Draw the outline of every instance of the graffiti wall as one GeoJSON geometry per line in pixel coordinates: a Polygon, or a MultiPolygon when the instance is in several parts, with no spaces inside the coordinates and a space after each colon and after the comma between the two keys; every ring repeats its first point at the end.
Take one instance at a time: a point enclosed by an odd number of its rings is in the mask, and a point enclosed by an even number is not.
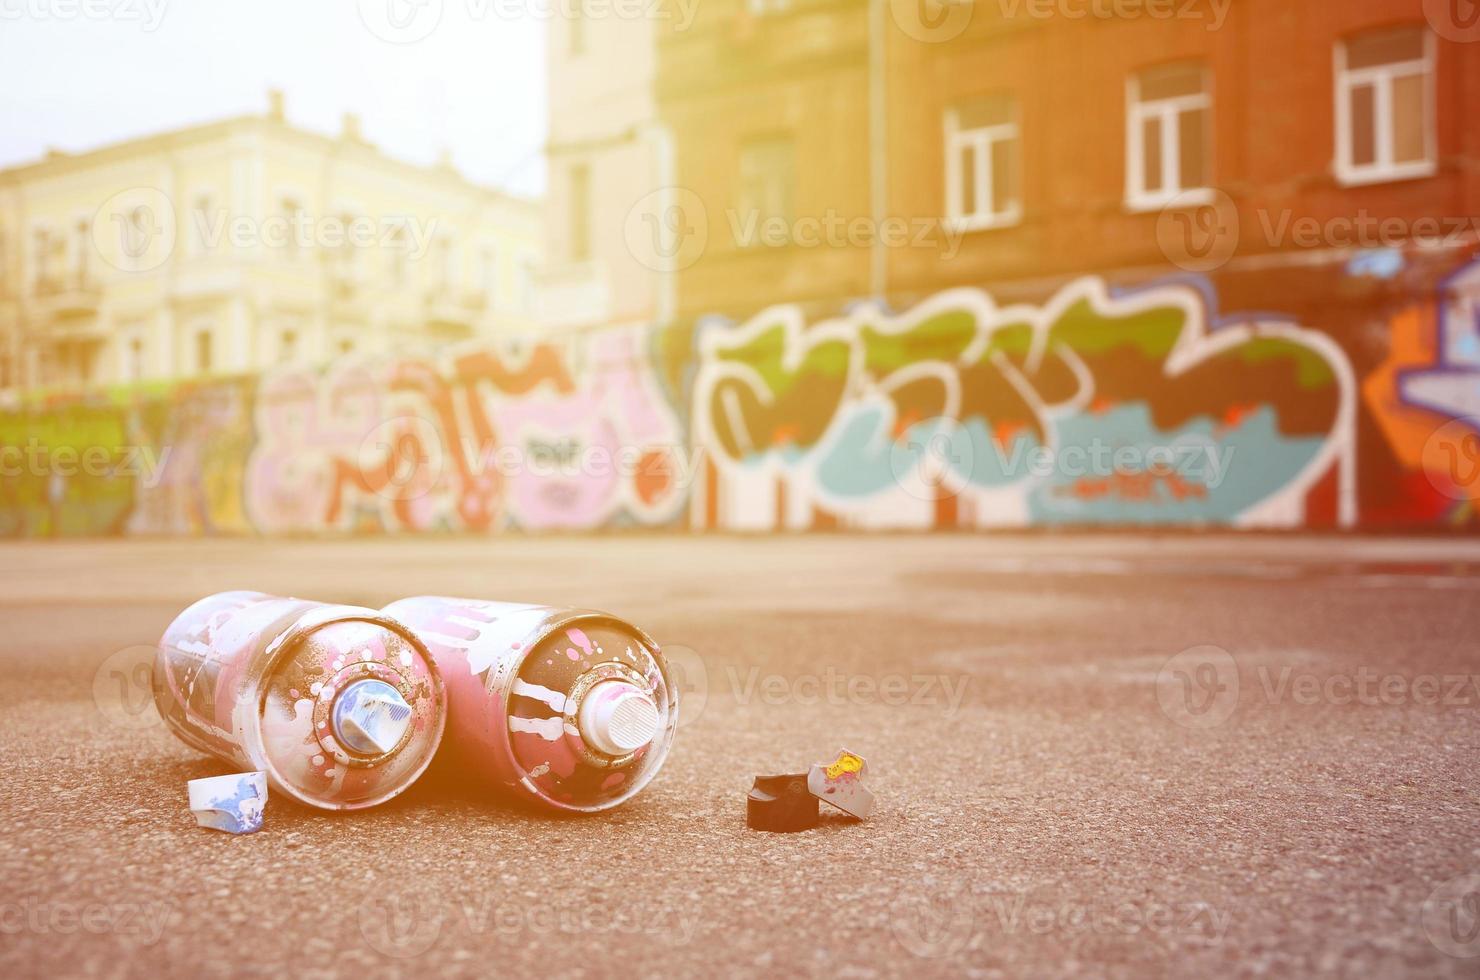
{"type": "Polygon", "coordinates": [[[1480,385],[1480,262],[1474,262],[1444,281],[1433,303],[1416,304],[1397,313],[1389,322],[1391,340],[1386,360],[1364,380],[1362,394],[1381,431],[1401,486],[1389,505],[1374,502],[1364,515],[1370,522],[1462,526],[1480,522],[1480,385]]]}
{"type": "Polygon", "coordinates": [[[1392,315],[1383,362],[1359,378],[1341,338],[1274,313],[1225,313],[1206,280],[1179,280],[1120,290],[1094,278],[1078,279],[1035,305],[1000,305],[977,288],[949,289],[903,311],[864,305],[811,321],[800,307],[773,307],[741,323],[709,320],[689,330],[611,329],[565,338],[478,342],[423,356],[345,357],[321,369],[284,370],[250,378],[61,398],[0,412],[0,533],[13,537],[126,534],[484,533],[638,527],[705,530],[922,529],[1148,525],[1250,528],[1480,526],[1480,262],[1392,315]]]}
{"type": "Polygon", "coordinates": [[[980,290],[946,292],[897,317],[869,307],[809,329],[793,309],[768,310],[739,328],[705,335],[694,399],[696,438],[714,451],[711,483],[702,501],[704,525],[736,528],[809,527],[824,513],[859,527],[992,527],[1049,524],[1221,524],[1241,526],[1301,526],[1307,497],[1321,480],[1335,479],[1344,516],[1354,519],[1356,493],[1350,465],[1354,386],[1342,351],[1326,337],[1274,319],[1215,321],[1211,303],[1196,286],[1170,285],[1115,296],[1099,279],[1076,282],[1043,306],[999,308],[980,290]]]}

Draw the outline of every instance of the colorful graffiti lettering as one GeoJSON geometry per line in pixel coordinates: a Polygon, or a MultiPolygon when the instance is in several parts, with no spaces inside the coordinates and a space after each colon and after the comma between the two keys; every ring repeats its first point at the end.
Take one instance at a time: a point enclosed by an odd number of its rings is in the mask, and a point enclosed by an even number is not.
{"type": "Polygon", "coordinates": [[[1268,318],[1208,326],[1212,304],[1200,288],[1175,283],[1114,296],[1097,278],[1072,283],[1042,307],[997,308],[985,293],[967,288],[939,294],[897,317],[871,307],[807,328],[796,308],[769,309],[740,327],[714,329],[703,335],[694,396],[696,440],[715,449],[711,485],[694,506],[699,523],[730,528],[809,528],[821,512],[862,527],[1021,526],[1032,524],[1204,524],[1299,526],[1307,494],[1334,470],[1340,484],[1343,520],[1355,519],[1352,466],[1353,384],[1345,356],[1328,337],[1268,318]]]}
{"type": "Polygon", "coordinates": [[[622,331],[600,334],[571,352],[541,343],[524,352],[483,346],[451,351],[442,361],[340,362],[325,372],[285,372],[264,379],[257,399],[258,442],[248,467],[245,497],[253,525],[263,531],[378,530],[594,528],[624,521],[649,524],[670,522],[683,505],[674,457],[683,447],[680,425],[653,378],[636,332],[622,331]]]}
{"type": "Polygon", "coordinates": [[[692,330],[608,329],[555,340],[478,342],[423,356],[343,357],[321,368],[286,369],[255,377],[51,398],[0,412],[0,536],[464,531],[482,533],[641,526],[747,530],[988,528],[1057,525],[1480,527],[1480,262],[1472,262],[1389,316],[1386,358],[1358,380],[1335,336],[1270,315],[1220,315],[1209,283],[1180,279],[1119,291],[1096,278],[1076,279],[1041,304],[999,306],[980,289],[949,289],[900,312],[869,304],[810,324],[798,306],[773,307],[742,323],[708,322],[692,330]]]}
{"type": "Polygon", "coordinates": [[[1396,463],[1396,486],[1382,498],[1364,506],[1363,522],[1378,524],[1480,524],[1480,260],[1462,268],[1442,282],[1436,302],[1410,307],[1393,316],[1389,325],[1390,344],[1386,360],[1363,380],[1362,395],[1396,463]]]}

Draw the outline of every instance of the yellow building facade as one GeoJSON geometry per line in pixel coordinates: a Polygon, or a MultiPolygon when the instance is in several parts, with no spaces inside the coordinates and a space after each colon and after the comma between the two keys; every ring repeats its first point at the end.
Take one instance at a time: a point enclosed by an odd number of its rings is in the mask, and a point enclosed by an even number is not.
{"type": "Polygon", "coordinates": [[[302,130],[286,122],[281,95],[273,93],[267,114],[241,117],[77,154],[54,152],[41,161],[0,171],[0,391],[51,389],[245,373],[285,364],[313,364],[341,354],[401,351],[537,327],[537,285],[544,231],[539,203],[473,184],[448,164],[426,168],[391,159],[365,140],[351,115],[335,138],[302,130]]]}

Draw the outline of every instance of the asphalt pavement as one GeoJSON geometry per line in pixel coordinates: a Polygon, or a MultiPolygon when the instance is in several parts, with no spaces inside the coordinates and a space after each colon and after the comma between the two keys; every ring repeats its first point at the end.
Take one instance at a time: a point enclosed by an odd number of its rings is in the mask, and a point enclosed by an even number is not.
{"type": "Polygon", "coordinates": [[[873,976],[1480,976],[1480,541],[1205,536],[957,536],[667,537],[614,535],[585,538],[115,541],[0,545],[0,974],[7,976],[424,975],[873,976]],[[667,765],[643,794],[611,813],[571,819],[518,808],[444,772],[373,812],[329,815],[272,798],[261,833],[239,838],[195,827],[185,803],[186,780],[228,771],[170,736],[147,703],[147,652],[171,618],[197,597],[235,587],[372,605],[427,592],[594,607],[632,619],[671,651],[685,673],[684,720],[667,765]],[[776,836],[746,830],[743,801],[754,775],[801,770],[846,746],[867,758],[878,810],[865,823],[831,815],[812,832],[776,836]]]}

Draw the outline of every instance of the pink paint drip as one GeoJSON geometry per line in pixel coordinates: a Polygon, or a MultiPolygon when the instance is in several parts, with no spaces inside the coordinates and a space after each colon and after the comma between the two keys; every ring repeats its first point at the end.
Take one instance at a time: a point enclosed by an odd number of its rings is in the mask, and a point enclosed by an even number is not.
{"type": "Polygon", "coordinates": [[[573,627],[567,630],[567,635],[571,641],[573,643],[589,656],[593,651],[592,643],[584,632],[578,628],[573,627]]]}

